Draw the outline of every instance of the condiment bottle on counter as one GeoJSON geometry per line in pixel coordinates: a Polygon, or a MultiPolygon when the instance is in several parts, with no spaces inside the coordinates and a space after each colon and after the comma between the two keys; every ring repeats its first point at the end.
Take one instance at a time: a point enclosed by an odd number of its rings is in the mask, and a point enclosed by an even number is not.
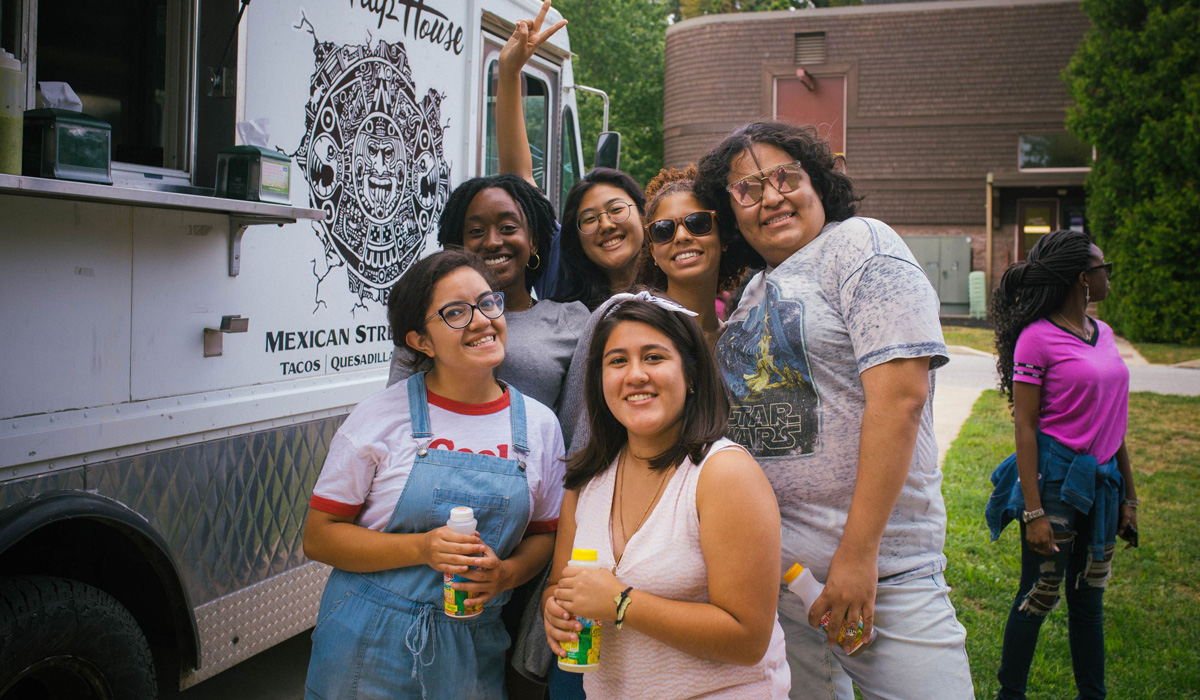
{"type": "Polygon", "coordinates": [[[0,49],[0,173],[20,175],[22,163],[22,146],[23,116],[25,108],[26,87],[20,61],[7,51],[0,49]]]}
{"type": "MultiPolygon", "coordinates": [[[[450,585],[455,582],[464,582],[468,580],[460,575],[445,573],[443,581],[444,605],[446,615],[456,619],[467,619],[477,617],[482,611],[482,605],[468,606],[464,605],[464,601],[470,597],[470,592],[453,589],[450,585]]],[[[446,524],[450,530],[459,534],[474,535],[478,524],[471,507],[460,506],[451,509],[449,519],[446,524]]]]}
{"type": "MultiPolygon", "coordinates": [[[[800,597],[805,606],[807,613],[811,608],[824,589],[824,585],[815,579],[810,571],[796,562],[783,576],[784,581],[789,589],[800,597]]],[[[844,628],[837,639],[838,649],[850,656],[855,656],[873,642],[877,636],[876,629],[872,627],[870,637],[863,639],[863,621],[860,616],[856,629],[854,625],[848,629],[844,628]],[[854,644],[849,652],[844,652],[843,645],[848,632],[854,636],[854,644]]],[[[825,630],[830,619],[831,611],[827,611],[821,618],[820,627],[825,630]]]]}
{"type": "MultiPolygon", "coordinates": [[[[601,646],[602,628],[599,622],[586,618],[576,617],[583,627],[577,634],[578,642],[564,642],[560,645],[567,653],[565,657],[557,659],[559,668],[565,671],[576,673],[592,671],[598,667],[601,646]]],[[[599,568],[596,549],[574,548],[568,567],[599,568]]]]}

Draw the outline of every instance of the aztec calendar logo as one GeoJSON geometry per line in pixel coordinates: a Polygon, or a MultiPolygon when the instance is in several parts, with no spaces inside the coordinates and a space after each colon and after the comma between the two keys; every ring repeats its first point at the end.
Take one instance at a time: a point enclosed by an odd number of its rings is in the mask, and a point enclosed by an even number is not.
{"type": "Polygon", "coordinates": [[[313,224],[331,265],[346,266],[350,290],[362,303],[372,299],[385,304],[389,288],[420,255],[427,235],[434,231],[449,195],[450,169],[443,156],[442,96],[431,88],[419,102],[403,43],[386,43],[338,46],[314,39],[315,70],[310,81],[310,99],[306,105],[305,136],[295,155],[311,190],[310,205],[326,212],[327,220],[313,224]]]}

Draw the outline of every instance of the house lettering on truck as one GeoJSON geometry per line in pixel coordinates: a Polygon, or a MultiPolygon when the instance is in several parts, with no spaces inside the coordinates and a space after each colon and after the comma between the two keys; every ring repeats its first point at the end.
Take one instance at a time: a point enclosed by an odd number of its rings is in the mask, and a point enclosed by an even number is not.
{"type": "MultiPolygon", "coordinates": [[[[302,530],[308,499],[334,433],[355,403],[384,387],[392,346],[385,305],[389,287],[414,260],[436,247],[436,224],[451,188],[469,177],[497,172],[493,99],[496,59],[516,20],[537,14],[533,0],[316,0],[305,3],[263,0],[0,0],[0,45],[22,60],[28,105],[33,108],[39,81],[71,84],[88,114],[112,125],[112,186],[0,173],[0,600],[0,699],[31,696],[147,699],[170,687],[188,688],[312,626],[328,567],[304,559],[302,530]],[[283,155],[270,173],[290,204],[216,198],[217,152],[235,144],[235,123],[254,122],[269,150],[283,155]]],[[[526,69],[524,104],[537,181],[558,207],[580,173],[581,154],[567,32],[560,31],[526,69]]]]}

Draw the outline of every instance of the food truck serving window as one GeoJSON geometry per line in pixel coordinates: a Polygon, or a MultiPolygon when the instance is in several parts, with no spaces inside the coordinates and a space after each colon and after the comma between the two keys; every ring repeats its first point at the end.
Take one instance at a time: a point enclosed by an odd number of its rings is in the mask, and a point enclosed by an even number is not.
{"type": "Polygon", "coordinates": [[[25,25],[29,32],[26,70],[32,93],[37,82],[52,81],[68,83],[81,100],[83,112],[112,125],[112,160],[169,176],[173,170],[183,179],[191,168],[193,66],[196,0],[33,0],[24,7],[36,21],[25,25]]]}

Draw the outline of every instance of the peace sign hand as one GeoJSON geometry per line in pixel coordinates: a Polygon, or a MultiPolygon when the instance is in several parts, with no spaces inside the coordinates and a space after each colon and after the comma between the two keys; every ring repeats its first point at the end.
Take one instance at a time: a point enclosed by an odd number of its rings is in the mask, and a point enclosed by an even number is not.
{"type": "Polygon", "coordinates": [[[515,77],[534,54],[539,47],[567,23],[567,19],[562,19],[543,31],[542,27],[551,4],[551,0],[545,0],[536,18],[519,20],[512,35],[501,51],[498,61],[499,69],[501,76],[515,77]]]}

